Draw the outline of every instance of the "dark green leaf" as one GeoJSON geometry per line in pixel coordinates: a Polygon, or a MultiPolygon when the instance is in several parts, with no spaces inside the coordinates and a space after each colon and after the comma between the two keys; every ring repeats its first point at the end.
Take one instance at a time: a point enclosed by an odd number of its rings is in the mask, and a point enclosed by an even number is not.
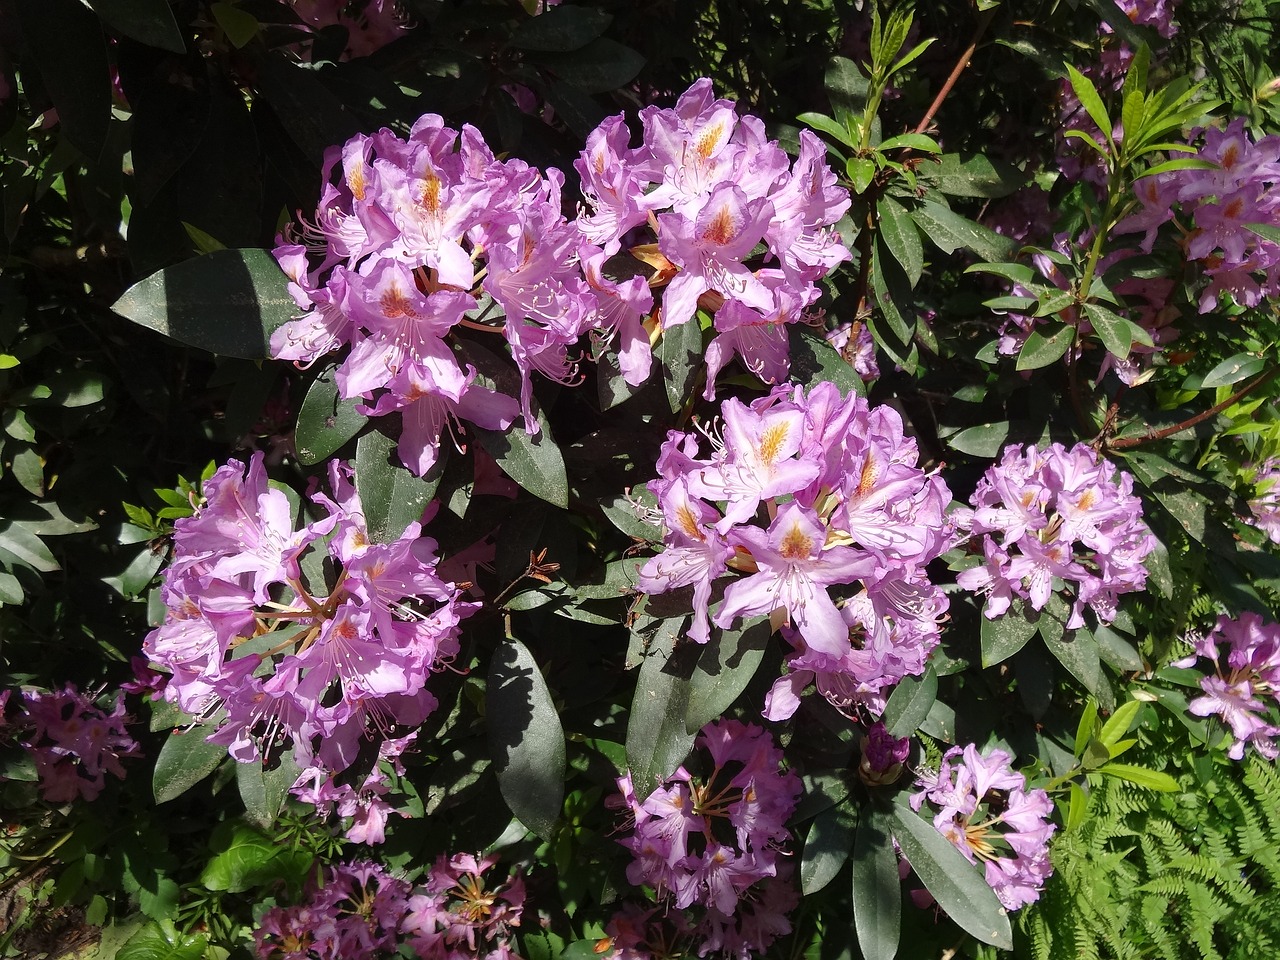
{"type": "Polygon", "coordinates": [[[425,510],[436,494],[447,458],[447,448],[442,445],[439,460],[424,477],[418,477],[402,465],[396,452],[396,441],[375,430],[362,436],[357,443],[354,463],[356,487],[360,495],[370,536],[375,543],[390,543],[400,538],[409,524],[420,521],[425,510]]]}
{"type": "Polygon", "coordinates": [[[178,797],[207,776],[227,757],[227,748],[223,745],[208,742],[205,738],[213,729],[198,726],[185,732],[176,730],[170,733],[159,753],[153,775],[153,794],[157,803],[163,803],[178,797]]]}
{"type": "Polygon", "coordinates": [[[852,853],[852,902],[858,943],[865,960],[893,960],[898,950],[901,931],[902,898],[897,856],[891,838],[892,820],[875,806],[865,809],[859,820],[852,853]]]}
{"type": "Polygon", "coordinates": [[[866,396],[866,386],[848,361],[837,350],[824,340],[803,329],[803,325],[791,324],[788,329],[791,362],[790,377],[792,381],[805,386],[812,386],[824,381],[832,382],[844,393],[854,392],[859,396],[866,396]]]}
{"type": "Polygon", "coordinates": [[[364,130],[365,125],[341,99],[324,84],[319,73],[275,55],[258,59],[256,82],[257,90],[271,105],[276,116],[290,137],[317,170],[322,167],[325,150],[331,146],[342,143],[364,130]]]}
{"type": "Polygon", "coordinates": [[[527,435],[523,425],[517,422],[505,432],[490,430],[475,426],[471,428],[482,446],[510,478],[530,493],[559,507],[568,507],[568,482],[563,456],[551,436],[550,427],[544,416],[539,414],[537,420],[541,432],[534,436],[527,435]]]}
{"type": "Polygon", "coordinates": [[[852,804],[845,803],[832,806],[817,814],[813,821],[806,839],[800,861],[800,881],[803,895],[808,896],[825,888],[838,873],[849,856],[854,840],[854,832],[859,818],[852,804]]]}
{"type": "Polygon", "coordinates": [[[282,755],[272,769],[264,769],[260,763],[236,763],[236,774],[239,793],[246,808],[246,820],[263,829],[270,829],[274,824],[288,796],[289,789],[297,779],[300,770],[289,754],[282,755]]]}
{"type": "Polygon", "coordinates": [[[526,50],[542,52],[569,52],[577,50],[603,34],[612,21],[612,16],[595,8],[579,6],[557,6],[521,22],[511,37],[512,46],[526,50]]]}
{"type": "Polygon", "coordinates": [[[891,257],[886,259],[884,248],[877,244],[872,263],[872,288],[878,309],[868,320],[877,344],[908,372],[915,370],[911,356],[917,318],[912,307],[910,286],[900,267],[891,257]]]}
{"type": "Polygon", "coordinates": [[[982,874],[981,867],[972,864],[928,822],[912,810],[904,799],[896,802],[892,812],[893,831],[903,855],[924,885],[948,916],[963,929],[981,941],[1003,949],[1013,949],[1011,926],[1007,913],[982,874]]]}
{"type": "Polygon", "coordinates": [[[547,55],[539,61],[563,81],[587,94],[607,93],[620,88],[634,79],[645,63],[645,58],[638,52],[611,39],[602,37],[569,54],[547,55]]]}
{"type": "Polygon", "coordinates": [[[945,253],[950,253],[959,248],[970,250],[985,260],[998,261],[1009,256],[1015,251],[1013,242],[988,228],[956,213],[940,203],[926,200],[911,211],[911,216],[919,227],[921,232],[945,253]]]}
{"type": "Polygon", "coordinates": [[[824,87],[832,106],[835,119],[847,129],[856,130],[861,121],[866,106],[868,91],[868,82],[856,64],[847,58],[835,56],[830,59],[824,77],[824,87]]]}
{"type": "Polygon", "coordinates": [[[200,881],[208,890],[233,893],[243,892],[277,876],[281,865],[277,861],[281,854],[289,852],[289,847],[277,843],[275,839],[248,824],[236,821],[224,821],[214,832],[211,842],[214,853],[201,873],[200,881]]]}
{"type": "Polygon", "coordinates": [[[1051,322],[1031,331],[1017,358],[1016,369],[1020,371],[1045,367],[1059,360],[1067,351],[1074,339],[1075,329],[1059,322],[1051,322]]]}
{"type": "Polygon", "coordinates": [[[183,343],[225,356],[260,359],[268,355],[270,334],[299,312],[286,289],[287,279],[268,252],[258,249],[216,251],[159,271],[131,287],[111,308],[120,315],[183,343]]]}
{"type": "Polygon", "coordinates": [[[299,411],[295,433],[295,441],[299,462],[305,465],[316,464],[328,458],[356,434],[367,421],[364,416],[355,412],[355,407],[361,402],[361,398],[340,399],[334,375],[337,365],[331,365],[320,373],[309,389],[299,411]]]}
{"type": "Polygon", "coordinates": [[[186,52],[182,34],[172,13],[168,0],[91,0],[91,5],[105,23],[122,34],[141,43],[180,54],[186,52]]]}
{"type": "Polygon", "coordinates": [[[1144,670],[1144,664],[1133,644],[1110,627],[1100,624],[1092,632],[1098,645],[1099,653],[1102,659],[1118,671],[1128,671],[1135,672],[1144,670]]]}
{"type": "Polygon", "coordinates": [[[11,521],[0,521],[0,560],[5,560],[10,565],[15,563],[43,573],[53,572],[61,569],[56,559],[41,539],[22,526],[11,521]]]}
{"type": "Polygon", "coordinates": [[[1104,709],[1109,709],[1115,698],[1101,667],[1097,644],[1091,633],[1083,629],[1074,630],[1068,636],[1054,617],[1042,614],[1039,623],[1040,631],[1050,652],[1088,691],[1096,696],[1104,709]]]}
{"type": "Polygon", "coordinates": [[[888,732],[894,737],[903,738],[914,734],[929,712],[937,696],[938,680],[933,666],[929,665],[922,677],[904,677],[896,687],[886,703],[882,719],[888,732]]]}
{"type": "Polygon", "coordinates": [[[702,332],[696,318],[672,328],[665,325],[655,351],[661,366],[663,381],[670,408],[675,413],[682,411],[692,389],[696,377],[703,369],[702,332]]]}
{"type": "Polygon", "coordinates": [[[1216,365],[1210,372],[1206,374],[1200,384],[1200,389],[1208,389],[1234,384],[1252,377],[1261,372],[1266,366],[1265,358],[1243,353],[1229,358],[1216,365]]]}
{"type": "Polygon", "coordinates": [[[771,633],[768,618],[735,630],[726,630],[715,633],[704,647],[689,682],[688,700],[685,717],[687,733],[694,734],[724,713],[751,681],[761,661],[771,633]]]}
{"type": "Polygon", "coordinates": [[[510,637],[496,650],[490,667],[486,710],[494,769],[503,796],[514,815],[530,830],[544,839],[549,837],[559,817],[563,803],[566,758],[564,734],[556,708],[537,664],[525,645],[510,637]]]}
{"type": "Polygon", "coordinates": [[[919,281],[923,268],[923,251],[919,232],[911,216],[903,207],[890,197],[883,197],[878,207],[880,237],[888,251],[902,269],[911,287],[915,287],[919,281]]]}
{"type": "Polygon", "coordinates": [[[937,164],[930,163],[922,167],[921,174],[930,178],[940,192],[952,196],[990,198],[998,198],[1010,195],[1026,182],[1026,178],[1018,169],[1007,163],[980,155],[942,154],[937,164]]]}
{"type": "Polygon", "coordinates": [[[992,423],[982,424],[964,429],[946,438],[945,441],[949,447],[963,453],[986,459],[994,458],[1004,446],[1009,433],[1010,426],[1008,420],[992,423]]]}
{"type": "Polygon", "coordinates": [[[115,953],[115,960],[202,960],[207,946],[207,937],[203,934],[188,934],[180,932],[171,920],[166,919],[161,921],[153,921],[136,931],[115,953]]]}
{"type": "Polygon", "coordinates": [[[1036,625],[1028,621],[1020,603],[1016,601],[1005,614],[995,619],[982,618],[980,633],[983,668],[995,666],[1017,653],[1036,632],[1036,625]]]}
{"type": "Polygon", "coordinates": [[[693,745],[695,734],[688,733],[685,722],[690,690],[689,677],[700,651],[684,637],[685,617],[661,621],[641,664],[628,721],[626,744],[626,755],[637,799],[643,800],[682,764],[693,745]],[[671,655],[678,636],[683,646],[679,656],[671,655]]]}
{"type": "MultiPolygon", "coordinates": [[[[844,146],[856,148],[857,144],[850,133],[841,124],[824,114],[813,112],[800,113],[797,118],[800,122],[813,129],[825,133],[844,146]]],[[[866,160],[867,161],[874,173],[874,161],[866,160]]]]}
{"type": "Polygon", "coordinates": [[[92,161],[101,159],[107,142],[111,115],[111,95],[107,43],[97,17],[78,0],[17,0],[16,4],[28,56],[22,67],[34,66],[58,114],[59,123],[68,140],[92,161]]]}

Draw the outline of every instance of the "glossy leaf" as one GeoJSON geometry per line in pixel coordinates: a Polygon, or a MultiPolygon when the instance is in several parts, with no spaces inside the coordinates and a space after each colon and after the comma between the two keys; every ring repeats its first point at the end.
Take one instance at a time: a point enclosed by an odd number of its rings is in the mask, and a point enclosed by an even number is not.
{"type": "Polygon", "coordinates": [[[980,637],[983,668],[994,666],[1011,657],[1021,649],[1036,632],[1037,628],[1035,624],[1028,621],[1020,604],[1015,602],[1005,614],[995,619],[989,619],[984,615],[981,622],[980,637]]]}
{"type": "Polygon", "coordinates": [[[929,665],[921,677],[906,676],[900,681],[886,703],[882,719],[887,731],[894,737],[903,738],[914,734],[929,712],[937,696],[938,680],[933,666],[929,665]]]}
{"type": "Polygon", "coordinates": [[[400,538],[409,524],[421,520],[424,512],[436,494],[448,455],[448,447],[442,444],[439,460],[425,476],[419,478],[402,465],[396,450],[396,442],[375,429],[362,436],[357,443],[354,464],[356,486],[360,496],[370,537],[376,543],[390,543],[400,538]]]}
{"type": "Polygon", "coordinates": [[[289,789],[296,781],[301,771],[288,753],[278,759],[273,768],[265,769],[261,763],[236,763],[237,786],[246,810],[246,819],[252,824],[263,829],[268,829],[273,826],[288,796],[289,789]]]}
{"type": "Polygon", "coordinates": [[[1251,378],[1264,370],[1267,362],[1265,358],[1245,353],[1235,355],[1218,364],[1204,376],[1200,383],[1199,389],[1207,389],[1232,385],[1251,378]]]}
{"type": "MultiPolygon", "coordinates": [[[[678,635],[683,641],[685,618],[662,621],[641,664],[627,724],[626,755],[637,799],[643,800],[681,765],[688,755],[697,734],[688,732],[685,720],[689,701],[689,678],[693,665],[671,655],[678,635]]],[[[685,641],[685,650],[696,646],[685,641]]]]}
{"type": "Polygon", "coordinates": [[[490,666],[486,710],[494,770],[503,796],[514,815],[533,832],[544,839],[549,837],[559,817],[563,803],[566,759],[564,732],[554,703],[536,662],[525,646],[513,637],[499,645],[490,666]]]}
{"type": "Polygon", "coordinates": [[[791,364],[789,377],[792,381],[807,387],[825,381],[834,383],[844,394],[850,392],[866,397],[866,387],[862,379],[853,368],[851,363],[826,341],[808,332],[799,324],[791,324],[788,329],[791,364]]]}
{"type": "Polygon", "coordinates": [[[683,324],[672,327],[663,326],[661,337],[655,349],[656,358],[661,366],[661,373],[670,409],[677,413],[683,410],[691,392],[696,378],[703,368],[702,332],[696,318],[683,324]]]}
{"type": "Polygon", "coordinates": [[[1165,773],[1134,765],[1119,763],[1109,763],[1097,768],[1094,772],[1119,778],[1151,790],[1166,792],[1175,792],[1180,789],[1177,780],[1165,773]]]}
{"type": "Polygon", "coordinates": [[[256,249],[216,251],[163,269],[130,287],[111,307],[116,313],[175,340],[219,355],[255,359],[268,356],[270,334],[299,312],[286,289],[287,279],[267,250],[256,249]]]}
{"type": "Polygon", "coordinates": [[[965,155],[948,153],[940,156],[936,164],[931,163],[923,167],[921,172],[935,183],[939,191],[950,196],[971,197],[993,199],[1010,195],[1025,183],[1026,177],[1015,167],[1010,164],[978,154],[965,155]]]}
{"type": "Polygon", "coordinates": [[[544,10],[538,15],[522,21],[511,36],[511,45],[524,50],[543,52],[571,52],[579,49],[603,34],[613,19],[608,13],[590,7],[570,6],[557,6],[544,10]]]}
{"type": "Polygon", "coordinates": [[[1044,325],[1032,331],[1020,351],[1016,363],[1016,369],[1020,371],[1045,367],[1059,360],[1067,351],[1074,339],[1075,328],[1056,322],[1044,325]]]}
{"type": "Polygon", "coordinates": [[[1010,425],[1008,421],[981,424],[961,430],[945,438],[947,445],[953,449],[972,456],[988,459],[996,457],[1007,441],[1010,425]]]}
{"type": "Polygon", "coordinates": [[[893,960],[897,952],[901,933],[902,893],[898,867],[898,858],[892,843],[892,819],[875,806],[864,809],[859,821],[852,851],[852,902],[857,940],[865,960],[893,960]]]}
{"type": "Polygon", "coordinates": [[[104,22],[122,34],[143,44],[180,54],[185,52],[185,45],[182,34],[173,15],[168,0],[91,0],[91,6],[104,22]]]}
{"type": "Polygon", "coordinates": [[[154,798],[157,803],[163,803],[178,797],[213,772],[227,756],[227,749],[225,745],[208,742],[205,738],[212,732],[211,728],[198,726],[186,731],[173,730],[169,735],[158,754],[152,780],[154,798]]]}
{"type": "Polygon", "coordinates": [[[645,64],[645,58],[635,50],[608,38],[602,37],[571,53],[544,56],[540,62],[565,82],[587,94],[598,94],[611,92],[633,80],[645,64]]]}
{"type": "Polygon", "coordinates": [[[1002,949],[1012,949],[1013,945],[1009,916],[982,874],[981,867],[970,863],[936,828],[900,800],[892,809],[893,835],[898,841],[903,856],[945,913],[963,929],[979,940],[1002,949]]]}
{"type": "Polygon", "coordinates": [[[362,402],[360,398],[340,399],[335,378],[336,365],[330,365],[318,376],[309,389],[299,410],[295,434],[295,443],[299,462],[305,465],[316,464],[328,458],[359,432],[368,419],[354,410],[362,402]]]}
{"type": "Polygon", "coordinates": [[[537,420],[541,431],[533,437],[527,434],[523,425],[518,420],[505,432],[485,429],[474,425],[470,427],[479,442],[507,475],[529,493],[560,507],[567,507],[569,491],[563,455],[550,435],[550,426],[540,413],[537,420]]]}
{"type": "Polygon", "coordinates": [[[207,937],[203,934],[190,934],[179,931],[170,919],[151,922],[137,930],[115,953],[115,960],[201,960],[207,947],[207,937]]]}
{"type": "Polygon", "coordinates": [[[822,890],[834,879],[849,856],[854,840],[854,834],[858,818],[852,806],[846,803],[832,806],[819,813],[813,820],[802,851],[799,868],[802,895],[808,896],[822,890]]]}
{"type": "Polygon", "coordinates": [[[687,733],[696,734],[704,726],[724,714],[750,682],[763,658],[771,633],[768,618],[738,629],[719,631],[703,648],[689,682],[685,719],[687,733]]]}
{"type": "Polygon", "coordinates": [[[1008,239],[936,202],[926,200],[910,212],[922,234],[947,254],[959,248],[968,250],[987,260],[998,261],[1013,254],[1014,244],[1008,239]]]}
{"type": "Polygon", "coordinates": [[[19,523],[0,520],[0,560],[7,561],[8,565],[16,564],[27,567],[42,573],[55,572],[61,568],[55,557],[42,540],[19,523]]]}
{"type": "Polygon", "coordinates": [[[919,281],[923,270],[923,252],[919,230],[905,208],[891,198],[883,197],[878,207],[880,237],[887,249],[903,270],[911,287],[915,287],[919,281]]]}
{"type": "Polygon", "coordinates": [[[1093,82],[1068,63],[1066,68],[1069,82],[1083,108],[1107,140],[1111,140],[1113,125],[1107,113],[1106,108],[1093,82]]]}

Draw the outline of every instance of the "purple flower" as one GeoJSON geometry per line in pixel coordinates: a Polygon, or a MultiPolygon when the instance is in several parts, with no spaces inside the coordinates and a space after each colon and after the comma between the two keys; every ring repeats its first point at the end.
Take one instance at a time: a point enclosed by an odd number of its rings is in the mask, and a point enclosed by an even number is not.
{"type": "Polygon", "coordinates": [[[1263,532],[1272,543],[1280,544],[1280,457],[1272,457],[1257,468],[1254,477],[1254,486],[1255,496],[1247,502],[1252,516],[1251,523],[1263,532]]]}
{"type": "MultiPolygon", "coordinates": [[[[22,729],[21,742],[35,760],[40,796],[52,803],[66,803],[78,799],[95,800],[105,787],[105,773],[122,780],[126,773],[120,759],[140,755],[140,747],[125,730],[126,716],[123,698],[118,696],[110,712],[103,711],[69,682],[63,689],[45,692],[23,691],[21,701],[25,716],[12,724],[22,729]]],[[[0,700],[0,722],[3,718],[3,704],[0,700]]]]}
{"type": "Polygon", "coordinates": [[[1273,760],[1280,754],[1276,739],[1280,734],[1280,725],[1275,724],[1277,706],[1280,702],[1280,625],[1265,622],[1255,613],[1245,612],[1237,619],[1220,616],[1212,631],[1196,644],[1196,653],[1213,661],[1215,675],[1202,679],[1201,687],[1205,695],[1190,702],[1189,709],[1194,715],[1205,717],[1217,714],[1228,726],[1233,736],[1227,755],[1236,760],[1242,759],[1246,747],[1251,745],[1262,757],[1273,760]]]}

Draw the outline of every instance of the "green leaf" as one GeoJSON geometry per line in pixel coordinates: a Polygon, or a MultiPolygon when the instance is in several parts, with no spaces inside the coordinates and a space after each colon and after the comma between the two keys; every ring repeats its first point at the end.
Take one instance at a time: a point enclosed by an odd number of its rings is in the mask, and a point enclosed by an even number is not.
{"type": "Polygon", "coordinates": [[[256,249],[216,251],[159,271],[134,285],[111,307],[115,312],[136,323],[191,346],[225,356],[260,360],[268,355],[270,334],[299,312],[286,289],[287,279],[267,250],[256,249]]]}
{"type": "Polygon", "coordinates": [[[215,20],[222,29],[233,46],[238,49],[243,48],[255,38],[260,28],[258,20],[251,14],[230,2],[214,2],[210,8],[215,20]]]}
{"type": "Polygon", "coordinates": [[[610,14],[590,7],[570,6],[557,6],[549,9],[520,23],[512,35],[510,45],[525,50],[543,52],[571,52],[581,48],[603,34],[613,19],[610,14]]]}
{"type": "Polygon", "coordinates": [[[210,845],[215,852],[201,873],[200,881],[208,890],[235,893],[244,892],[278,875],[277,858],[289,849],[253,826],[238,821],[224,821],[214,832],[210,845]]]}
{"type": "Polygon", "coordinates": [[[1089,741],[1093,738],[1094,730],[1097,724],[1098,708],[1097,701],[1091,697],[1086,700],[1085,708],[1078,723],[1074,744],[1073,755],[1078,758],[1082,757],[1089,741]]]}
{"type": "Polygon", "coordinates": [[[834,56],[829,59],[824,78],[824,87],[832,106],[835,119],[851,132],[858,130],[867,103],[868,83],[855,62],[843,57],[834,56]]]}
{"type": "Polygon", "coordinates": [[[1016,369],[1020,371],[1043,368],[1059,360],[1067,351],[1074,339],[1076,329],[1059,322],[1052,322],[1030,332],[1016,360],[1016,369]]]}
{"type": "Polygon", "coordinates": [[[513,814],[530,830],[544,839],[549,838],[560,816],[563,803],[566,757],[564,733],[552,698],[536,662],[525,646],[515,638],[507,638],[495,653],[490,667],[486,705],[493,765],[502,794],[513,814]]]}
{"type": "Polygon", "coordinates": [[[273,768],[267,770],[259,763],[236,763],[236,776],[239,793],[246,808],[246,819],[252,824],[265,830],[273,826],[288,796],[288,792],[301,772],[289,753],[281,756],[273,768]]]}
{"type": "Polygon", "coordinates": [[[906,133],[886,139],[880,143],[878,149],[883,152],[894,149],[905,148],[919,152],[932,153],[941,153],[941,148],[935,139],[926,135],[913,133],[906,133]]]}
{"type": "Polygon", "coordinates": [[[982,424],[967,428],[947,437],[945,441],[949,447],[965,454],[986,459],[994,458],[1004,446],[1008,437],[1010,426],[1008,420],[992,423],[982,424]]]}
{"type": "Polygon", "coordinates": [[[147,46],[157,47],[178,54],[185,53],[185,45],[182,34],[172,13],[168,0],[90,0],[90,5],[105,23],[122,34],[147,46]]]}
{"type": "Polygon", "coordinates": [[[1280,228],[1273,224],[1259,223],[1252,223],[1250,224],[1245,224],[1245,228],[1260,237],[1274,243],[1280,244],[1280,228]]]}
{"type": "Polygon", "coordinates": [[[1018,169],[1010,164],[978,154],[966,155],[949,153],[939,156],[938,163],[922,167],[921,175],[930,178],[940,192],[949,196],[972,197],[992,199],[1008,196],[1021,187],[1027,179],[1018,169]]]}
{"type": "Polygon", "coordinates": [[[844,394],[851,393],[866,397],[866,386],[849,361],[825,340],[807,331],[802,324],[792,324],[787,327],[790,351],[790,380],[801,385],[811,385],[824,381],[834,383],[844,394]]]}
{"type": "Polygon", "coordinates": [[[646,62],[644,56],[633,49],[608,38],[602,37],[569,54],[545,55],[539,62],[566,83],[587,94],[608,93],[622,87],[635,78],[646,62]]]}
{"type": "Polygon", "coordinates": [[[201,960],[208,945],[205,934],[188,934],[180,932],[171,920],[166,919],[161,921],[153,921],[137,930],[115,953],[115,960],[201,960]]]}
{"type": "Polygon", "coordinates": [[[670,409],[677,413],[683,410],[698,374],[703,370],[703,355],[702,332],[699,324],[694,319],[673,327],[663,325],[661,337],[655,349],[656,357],[661,365],[662,377],[670,409]]]}
{"type": "Polygon", "coordinates": [[[893,960],[897,952],[901,933],[902,899],[897,857],[891,838],[892,821],[884,812],[873,806],[864,809],[858,823],[852,854],[852,902],[857,940],[865,960],[893,960]]]}
{"type": "Polygon", "coordinates": [[[1096,696],[1105,709],[1114,696],[1101,667],[1097,643],[1086,629],[1073,630],[1070,639],[1064,635],[1061,624],[1053,617],[1042,614],[1039,623],[1040,632],[1050,652],[1088,691],[1096,696]]]}
{"type": "Polygon", "coordinates": [[[690,689],[689,679],[697,654],[696,645],[684,640],[685,617],[661,621],[657,633],[641,663],[628,720],[626,744],[627,765],[631,772],[636,797],[641,801],[665,781],[687,757],[697,734],[688,733],[685,721],[690,689]],[[679,657],[671,655],[678,635],[685,644],[679,657]]]}
{"type": "Polygon", "coordinates": [[[979,263],[966,267],[965,273],[987,273],[996,275],[1023,286],[1029,286],[1035,282],[1036,274],[1028,265],[1017,263],[979,263]]]}
{"type": "Polygon", "coordinates": [[[880,236],[889,252],[903,270],[911,287],[915,287],[919,281],[923,270],[923,253],[919,231],[905,208],[889,197],[883,197],[878,207],[880,236]]]}
{"type": "Polygon", "coordinates": [[[980,868],[969,862],[931,823],[924,820],[907,805],[904,793],[893,809],[893,833],[906,860],[946,914],[963,929],[979,940],[1002,949],[1012,949],[1013,945],[1010,922],[1006,911],[986,881],[980,868]]]}
{"type": "Polygon", "coordinates": [[[1134,325],[1124,318],[1110,310],[1095,303],[1086,303],[1084,307],[1084,311],[1099,338],[1110,353],[1122,361],[1128,357],[1133,342],[1132,329],[1134,325]]]}
{"type": "Polygon", "coordinates": [[[846,803],[832,806],[817,814],[813,821],[806,839],[800,860],[800,878],[802,895],[808,896],[825,888],[838,873],[849,856],[854,840],[854,833],[858,818],[852,805],[846,803]]]}
{"type": "Polygon", "coordinates": [[[391,543],[400,538],[409,524],[419,521],[436,494],[447,458],[447,447],[442,445],[439,460],[424,477],[418,477],[400,463],[396,448],[396,442],[375,429],[362,436],[357,443],[354,463],[356,488],[360,495],[370,536],[374,543],[391,543]]]}
{"type": "Polygon", "coordinates": [[[945,253],[950,253],[959,248],[966,249],[989,261],[998,261],[1013,254],[1015,246],[1012,241],[934,201],[926,200],[911,211],[911,216],[920,229],[921,233],[945,253]]]}
{"type": "Polygon", "coordinates": [[[21,604],[24,598],[24,593],[20,583],[16,577],[8,573],[0,572],[0,603],[7,604],[21,604]]]}
{"type": "Polygon", "coordinates": [[[1116,709],[1104,725],[1098,737],[1101,743],[1109,747],[1114,747],[1128,731],[1137,713],[1143,705],[1143,701],[1137,700],[1130,700],[1116,709]]]}
{"type": "Polygon", "coordinates": [[[368,419],[355,411],[355,407],[362,402],[360,398],[340,399],[335,379],[336,364],[324,369],[310,387],[299,410],[295,434],[295,441],[299,462],[305,465],[312,465],[327,459],[356,434],[368,419]]]}
{"type": "Polygon", "coordinates": [[[771,632],[770,624],[767,618],[735,630],[719,631],[703,648],[689,682],[685,719],[687,733],[695,734],[707,724],[723,715],[751,681],[763,657],[771,632]]]}
{"type": "Polygon", "coordinates": [[[1221,362],[1205,375],[1198,389],[1208,389],[1231,385],[1250,378],[1261,372],[1267,366],[1264,358],[1241,352],[1221,362]]]}
{"type": "Polygon", "coordinates": [[[911,357],[917,319],[913,309],[909,282],[897,262],[890,257],[886,261],[884,247],[877,243],[872,262],[872,288],[878,310],[869,318],[869,323],[878,346],[908,372],[913,372],[915,364],[911,357]]]}
{"type": "MultiPolygon", "coordinates": [[[[849,131],[833,119],[823,114],[814,112],[801,113],[797,118],[800,122],[813,129],[826,134],[845,146],[856,149],[858,144],[849,131]]],[[[860,161],[870,166],[873,176],[875,168],[874,162],[862,157],[860,161]]]]}
{"type": "Polygon", "coordinates": [[[1177,792],[1180,788],[1178,782],[1170,775],[1143,767],[1121,763],[1109,763],[1097,768],[1094,772],[1122,779],[1148,789],[1164,792],[1177,792]]]}
{"type": "Polygon", "coordinates": [[[937,675],[933,666],[929,665],[921,677],[906,676],[898,684],[886,703],[882,720],[888,732],[894,737],[903,738],[914,734],[929,712],[936,698],[938,686],[937,675]]]}
{"type": "Polygon", "coordinates": [[[1094,84],[1074,67],[1067,63],[1066,68],[1068,79],[1082,106],[1110,144],[1113,125],[1108,115],[1104,104],[1094,84]]]}
{"type": "Polygon", "coordinates": [[[0,521],[0,560],[5,560],[9,565],[16,564],[28,567],[42,573],[54,572],[62,569],[51,552],[41,539],[22,526],[11,521],[0,521]]]}
{"type": "Polygon", "coordinates": [[[1003,662],[1019,651],[1036,633],[1036,625],[1028,621],[1020,603],[1015,602],[1005,614],[995,619],[989,619],[983,615],[981,622],[980,637],[983,668],[991,667],[1003,662]]]}
{"type": "Polygon", "coordinates": [[[1073,782],[1069,783],[1069,794],[1070,798],[1065,820],[1065,830],[1073,831],[1083,824],[1087,813],[1088,800],[1083,790],[1078,783],[1073,782]]]}
{"type": "Polygon", "coordinates": [[[513,424],[505,433],[474,426],[470,427],[481,445],[511,479],[528,492],[554,505],[567,508],[569,494],[568,481],[562,453],[551,437],[550,426],[543,415],[539,413],[537,419],[540,430],[536,436],[529,436],[521,424],[513,424]]]}
{"type": "Polygon", "coordinates": [[[874,179],[877,169],[873,160],[863,157],[853,157],[846,162],[846,173],[854,189],[854,193],[860,194],[865,193],[874,179]]]}
{"type": "Polygon", "coordinates": [[[212,730],[198,726],[184,732],[175,730],[170,733],[159,753],[153,775],[153,792],[156,803],[163,803],[178,797],[213,772],[227,756],[227,750],[224,745],[208,742],[205,738],[212,730]]]}

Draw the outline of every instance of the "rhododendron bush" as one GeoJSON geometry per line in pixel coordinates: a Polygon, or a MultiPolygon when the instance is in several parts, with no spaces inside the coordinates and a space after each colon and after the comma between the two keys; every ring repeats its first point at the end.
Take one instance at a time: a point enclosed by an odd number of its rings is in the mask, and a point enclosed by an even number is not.
{"type": "Polygon", "coordinates": [[[1260,956],[1280,946],[1280,773],[1280,321],[1280,125],[1274,18],[1257,2],[1098,0],[1077,4],[811,3],[409,2],[0,2],[0,99],[5,255],[0,312],[0,809],[0,956],[304,960],[311,958],[861,957],[1260,956]]]}

